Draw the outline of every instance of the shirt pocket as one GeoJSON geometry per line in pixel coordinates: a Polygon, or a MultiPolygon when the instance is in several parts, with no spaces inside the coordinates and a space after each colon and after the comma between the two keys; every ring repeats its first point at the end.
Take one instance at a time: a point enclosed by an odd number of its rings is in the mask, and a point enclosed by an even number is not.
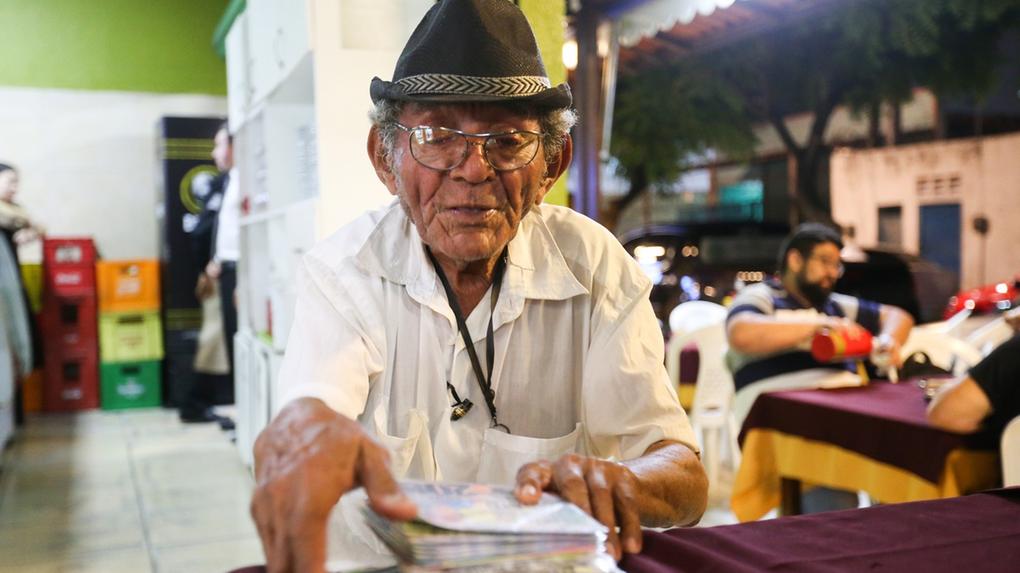
{"type": "Polygon", "coordinates": [[[487,429],[484,434],[477,479],[479,483],[511,485],[515,482],[517,472],[524,464],[543,459],[554,460],[565,454],[576,452],[583,425],[577,422],[573,431],[564,436],[546,439],[515,435],[493,428],[487,429]]]}
{"type": "Polygon", "coordinates": [[[388,411],[385,402],[377,407],[372,417],[372,429],[375,439],[388,450],[390,457],[390,469],[396,479],[408,478],[413,479],[434,480],[436,473],[431,441],[428,431],[428,417],[422,410],[412,409],[407,412],[407,436],[393,436],[387,432],[388,411]]]}

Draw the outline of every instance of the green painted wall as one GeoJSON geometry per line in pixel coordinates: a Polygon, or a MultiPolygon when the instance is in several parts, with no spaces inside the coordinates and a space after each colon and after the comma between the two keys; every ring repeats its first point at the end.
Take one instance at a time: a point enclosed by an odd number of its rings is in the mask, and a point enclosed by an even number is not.
{"type": "MultiPolygon", "coordinates": [[[[539,0],[520,0],[519,5],[527,17],[535,33],[547,72],[553,85],[566,81],[567,73],[562,61],[562,47],[564,40],[565,13],[566,3],[561,1],[539,0]]],[[[566,173],[546,196],[544,202],[564,206],[569,205],[569,196],[566,184],[566,173]]]]}
{"type": "Polygon", "coordinates": [[[0,50],[0,86],[12,86],[96,90],[114,90],[171,93],[196,93],[222,95],[226,93],[225,62],[215,54],[212,45],[213,31],[229,0],[0,0],[0,24],[3,28],[0,50]]]}

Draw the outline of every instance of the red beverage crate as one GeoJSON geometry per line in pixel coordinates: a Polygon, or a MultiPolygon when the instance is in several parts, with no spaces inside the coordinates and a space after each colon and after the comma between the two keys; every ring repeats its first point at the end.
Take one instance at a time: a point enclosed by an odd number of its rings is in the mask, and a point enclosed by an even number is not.
{"type": "Polygon", "coordinates": [[[44,297],[61,296],[79,296],[84,295],[95,296],[96,288],[95,269],[94,265],[56,265],[52,266],[47,265],[44,270],[44,297]]]}
{"type": "Polygon", "coordinates": [[[61,355],[54,353],[47,353],[44,369],[43,396],[43,409],[49,412],[63,412],[93,409],[99,407],[98,360],[98,352],[94,351],[61,355]]]}
{"type": "Polygon", "coordinates": [[[59,355],[95,352],[98,347],[97,318],[97,299],[93,294],[84,296],[49,296],[45,299],[41,315],[42,336],[46,355],[53,353],[59,355]]]}
{"type": "Polygon", "coordinates": [[[96,261],[96,251],[93,240],[88,237],[48,237],[43,240],[44,265],[53,267],[58,266],[93,266],[96,261]]]}

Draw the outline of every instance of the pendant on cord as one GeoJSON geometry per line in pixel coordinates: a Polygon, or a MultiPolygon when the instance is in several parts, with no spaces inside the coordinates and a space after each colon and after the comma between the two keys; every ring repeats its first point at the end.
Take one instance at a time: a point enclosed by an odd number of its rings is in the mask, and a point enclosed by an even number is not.
{"type": "Polygon", "coordinates": [[[458,421],[469,413],[474,404],[468,398],[461,400],[455,389],[451,383],[447,381],[447,387],[451,393],[453,398],[456,401],[452,405],[452,409],[450,417],[451,421],[458,421]]]}

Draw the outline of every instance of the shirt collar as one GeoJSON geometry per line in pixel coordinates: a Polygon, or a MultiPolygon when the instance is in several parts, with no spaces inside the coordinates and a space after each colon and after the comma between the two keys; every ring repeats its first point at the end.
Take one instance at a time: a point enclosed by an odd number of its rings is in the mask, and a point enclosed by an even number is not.
{"type": "MultiPolygon", "coordinates": [[[[510,321],[521,313],[524,299],[563,300],[590,293],[576,278],[555,241],[541,214],[541,206],[536,206],[523,218],[517,233],[508,246],[508,266],[498,308],[498,322],[510,321]]],[[[452,317],[434,269],[427,259],[419,234],[396,200],[387,210],[355,257],[356,264],[365,272],[405,286],[412,297],[445,315],[452,317]]]]}

